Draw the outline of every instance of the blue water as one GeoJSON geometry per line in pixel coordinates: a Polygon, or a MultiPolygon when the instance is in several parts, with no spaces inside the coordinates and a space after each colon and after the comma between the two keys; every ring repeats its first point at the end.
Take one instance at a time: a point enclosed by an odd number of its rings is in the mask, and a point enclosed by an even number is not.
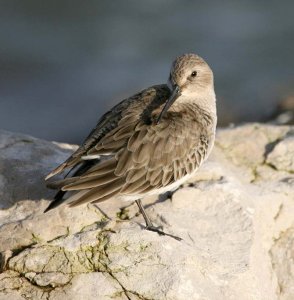
{"type": "Polygon", "coordinates": [[[46,139],[78,143],[86,135],[102,113],[120,100],[148,86],[166,81],[170,65],[175,56],[187,52],[195,52],[204,57],[214,70],[216,90],[218,99],[219,125],[226,125],[232,122],[257,121],[261,120],[275,109],[277,102],[285,96],[294,93],[294,29],[293,20],[294,2],[289,0],[281,1],[179,1],[158,0],[146,1],[11,1],[0,2],[0,128],[27,133],[46,139]]]}

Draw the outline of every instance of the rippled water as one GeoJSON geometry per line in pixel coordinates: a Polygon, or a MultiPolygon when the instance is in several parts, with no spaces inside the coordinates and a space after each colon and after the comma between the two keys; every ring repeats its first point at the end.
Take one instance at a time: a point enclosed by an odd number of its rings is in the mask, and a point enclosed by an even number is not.
{"type": "Polygon", "coordinates": [[[169,1],[165,0],[139,1],[12,1],[0,2],[0,128],[28,133],[43,138],[71,142],[79,142],[95,124],[101,114],[124,97],[128,96],[148,86],[166,81],[171,61],[178,55],[187,52],[196,52],[206,59],[214,71],[218,99],[219,123],[223,125],[234,122],[261,120],[273,110],[278,100],[288,94],[294,93],[294,76],[293,1],[202,1],[169,1]]]}

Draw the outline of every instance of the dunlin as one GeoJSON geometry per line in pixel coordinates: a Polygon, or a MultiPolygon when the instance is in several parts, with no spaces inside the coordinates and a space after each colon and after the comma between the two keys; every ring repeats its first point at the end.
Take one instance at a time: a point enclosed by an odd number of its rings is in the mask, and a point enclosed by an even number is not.
{"type": "Polygon", "coordinates": [[[48,187],[60,190],[55,198],[46,210],[47,211],[64,202],[71,206],[76,206],[87,202],[98,203],[114,197],[119,199],[136,201],[146,223],[146,229],[163,233],[158,228],[154,227],[143,208],[140,200],[147,195],[158,194],[174,190],[194,174],[210,153],[214,143],[217,118],[216,113],[216,102],[213,79],[213,72],[205,61],[195,54],[186,54],[176,58],[172,65],[167,84],[156,85],[148,88],[122,101],[101,117],[97,125],[90,133],[83,143],[70,157],[47,176],[46,180],[68,168],[72,171],[72,175],[58,181],[48,182],[48,187]],[[68,191],[75,191],[66,200],[62,199],[68,191]]]}

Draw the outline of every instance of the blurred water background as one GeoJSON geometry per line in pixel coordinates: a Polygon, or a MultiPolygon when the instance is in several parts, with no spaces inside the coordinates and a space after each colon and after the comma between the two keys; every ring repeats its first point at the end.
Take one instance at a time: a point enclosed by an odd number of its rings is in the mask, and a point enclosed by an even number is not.
{"type": "Polygon", "coordinates": [[[87,134],[102,114],[123,98],[151,85],[166,82],[170,65],[175,56],[187,52],[195,52],[205,58],[214,70],[216,90],[218,99],[219,125],[249,121],[261,121],[271,114],[280,100],[294,93],[294,64],[293,60],[294,46],[294,35],[293,20],[294,0],[202,1],[151,0],[147,1],[130,0],[118,1],[61,1],[0,0],[0,128],[34,135],[41,138],[66,142],[79,143],[87,134]]]}

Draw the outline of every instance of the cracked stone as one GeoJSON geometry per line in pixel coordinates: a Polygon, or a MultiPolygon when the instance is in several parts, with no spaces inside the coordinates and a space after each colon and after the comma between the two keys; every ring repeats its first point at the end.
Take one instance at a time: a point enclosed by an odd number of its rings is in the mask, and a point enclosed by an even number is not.
{"type": "Polygon", "coordinates": [[[283,171],[294,173],[294,136],[289,136],[277,144],[267,158],[267,162],[272,165],[277,169],[283,171]]]}
{"type": "Polygon", "coordinates": [[[43,180],[45,174],[68,156],[75,146],[44,141],[24,135],[0,131],[0,194],[1,198],[0,223],[0,248],[3,271],[0,275],[0,300],[38,299],[129,299],[134,300],[199,299],[204,300],[227,299],[250,300],[276,299],[287,300],[293,299],[293,241],[294,189],[293,156],[294,139],[292,127],[255,124],[248,124],[234,128],[218,130],[216,145],[209,159],[189,182],[172,194],[144,198],[143,202],[153,222],[169,233],[183,238],[182,242],[143,229],[144,224],[142,216],[138,215],[136,205],[112,199],[98,205],[86,205],[74,208],[62,207],[43,215],[43,211],[54,194],[45,188],[43,180]],[[126,212],[129,220],[120,220],[125,218],[126,212]]]}
{"type": "Polygon", "coordinates": [[[51,286],[52,287],[63,286],[67,284],[71,279],[71,276],[68,274],[66,274],[55,272],[46,273],[46,272],[38,274],[34,272],[29,272],[25,274],[25,277],[29,279],[32,283],[37,285],[41,287],[51,286]]]}
{"type": "Polygon", "coordinates": [[[270,251],[272,259],[273,268],[277,277],[278,282],[279,286],[279,291],[281,295],[280,298],[282,300],[289,300],[294,299],[294,288],[293,284],[294,274],[294,228],[293,228],[281,233],[280,237],[276,240],[270,251]]]}

